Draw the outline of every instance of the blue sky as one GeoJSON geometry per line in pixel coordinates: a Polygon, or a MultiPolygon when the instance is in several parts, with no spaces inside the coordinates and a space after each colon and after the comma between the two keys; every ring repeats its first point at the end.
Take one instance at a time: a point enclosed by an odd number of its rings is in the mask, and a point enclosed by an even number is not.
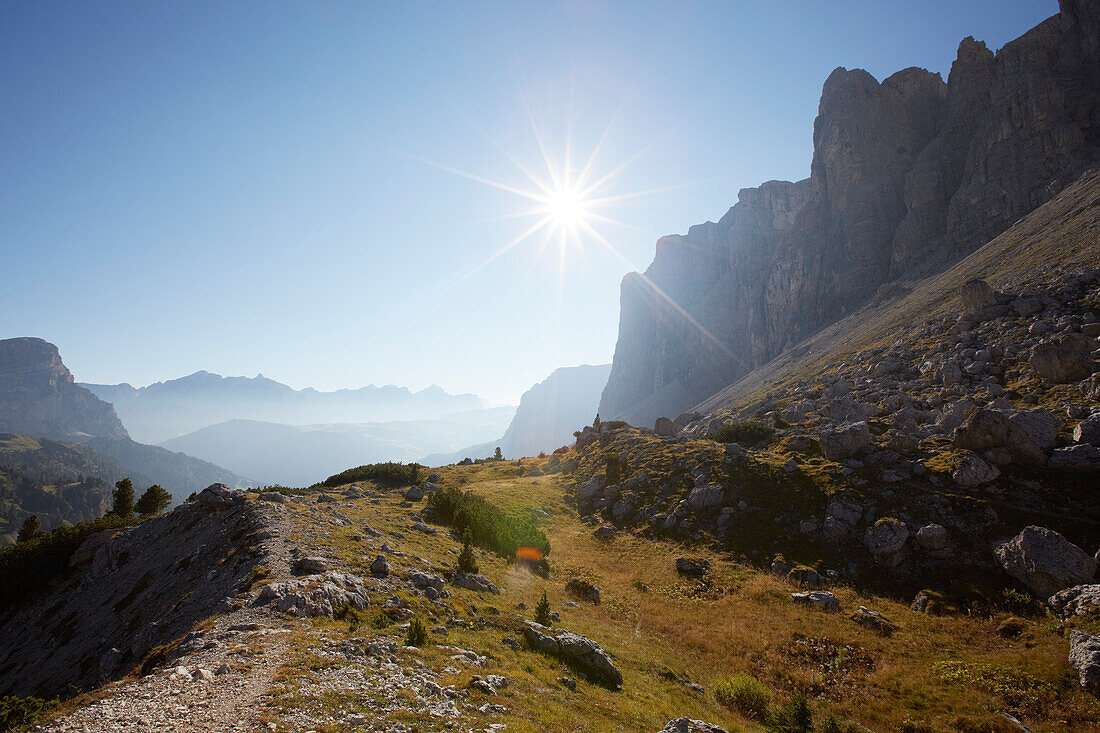
{"type": "Polygon", "coordinates": [[[996,49],[1057,10],[1057,2],[707,2],[75,3],[6,1],[0,13],[0,338],[31,335],[53,341],[79,381],[146,384],[203,369],[229,375],[264,374],[297,387],[337,388],[389,383],[475,392],[497,402],[510,402],[558,366],[611,361],[617,332],[619,280],[627,271],[648,266],[656,237],[723,215],[742,187],[808,175],[812,128],[822,82],[834,67],[864,68],[880,79],[902,68],[917,65],[946,75],[960,40],[969,34],[996,49]],[[568,129],[576,170],[607,131],[591,170],[602,175],[629,161],[600,191],[603,196],[649,192],[599,210],[629,226],[595,223],[616,253],[589,237],[559,253],[556,238],[540,251],[538,236],[514,247],[464,278],[537,220],[514,217],[530,205],[522,197],[456,174],[448,168],[528,190],[532,185],[500,148],[541,177],[546,174],[532,119],[552,160],[563,161],[568,129]]]}

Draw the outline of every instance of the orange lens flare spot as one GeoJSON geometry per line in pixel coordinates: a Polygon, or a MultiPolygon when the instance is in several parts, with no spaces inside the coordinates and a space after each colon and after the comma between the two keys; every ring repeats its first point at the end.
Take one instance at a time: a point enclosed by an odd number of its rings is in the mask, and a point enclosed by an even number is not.
{"type": "Polygon", "coordinates": [[[538,560],[542,559],[543,555],[538,549],[530,547],[521,547],[516,550],[516,556],[521,559],[534,560],[538,560]]]}

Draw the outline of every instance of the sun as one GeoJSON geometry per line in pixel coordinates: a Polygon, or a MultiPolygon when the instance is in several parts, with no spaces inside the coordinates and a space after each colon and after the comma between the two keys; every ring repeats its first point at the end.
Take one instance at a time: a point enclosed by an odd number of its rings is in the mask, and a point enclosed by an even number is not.
{"type": "Polygon", "coordinates": [[[573,229],[582,223],[588,213],[588,206],[590,202],[585,198],[584,191],[576,188],[558,188],[545,197],[545,204],[542,212],[555,224],[561,229],[573,229]]]}

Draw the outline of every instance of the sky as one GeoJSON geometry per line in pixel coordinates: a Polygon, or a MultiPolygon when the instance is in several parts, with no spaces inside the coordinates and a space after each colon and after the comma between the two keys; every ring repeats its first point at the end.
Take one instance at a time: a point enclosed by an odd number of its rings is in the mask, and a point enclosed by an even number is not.
{"type": "Polygon", "coordinates": [[[37,336],[55,343],[79,382],[145,384],[206,370],[226,375],[264,375],[299,388],[332,389],[387,384],[475,393],[496,404],[515,404],[522,392],[560,366],[611,362],[617,335],[619,283],[625,273],[649,266],[657,238],[724,215],[744,186],[808,176],[820,86],[835,67],[864,68],[879,79],[915,65],[947,76],[960,39],[971,35],[995,50],[1058,10],[1055,0],[764,2],[667,2],[579,0],[552,2],[70,2],[0,1],[0,337],[37,336]],[[517,244],[545,215],[530,216],[532,177],[567,191],[586,168],[591,229],[561,240],[558,218],[517,244]]]}

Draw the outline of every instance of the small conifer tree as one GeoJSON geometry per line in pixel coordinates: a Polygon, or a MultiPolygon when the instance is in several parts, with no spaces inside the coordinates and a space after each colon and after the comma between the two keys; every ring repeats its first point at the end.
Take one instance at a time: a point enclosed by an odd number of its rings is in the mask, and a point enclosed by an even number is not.
{"type": "Polygon", "coordinates": [[[475,574],[479,572],[479,568],[475,554],[472,545],[473,540],[472,533],[468,526],[463,532],[463,547],[461,552],[458,557],[457,565],[460,572],[475,574]]]}
{"type": "Polygon", "coordinates": [[[552,624],[550,615],[551,611],[550,606],[546,592],[544,591],[540,600],[536,606],[535,611],[535,622],[548,627],[552,624]]]}
{"type": "Polygon", "coordinates": [[[34,539],[43,534],[40,521],[37,515],[34,514],[27,516],[17,536],[17,542],[25,542],[34,539]]]}
{"type": "Polygon", "coordinates": [[[154,484],[140,497],[134,507],[136,511],[140,516],[145,517],[153,516],[160,513],[170,505],[172,497],[170,493],[159,485],[154,484]]]}
{"type": "Polygon", "coordinates": [[[495,460],[503,460],[503,456],[501,448],[499,446],[495,448],[494,457],[495,460]]]}
{"type": "Polygon", "coordinates": [[[594,428],[599,430],[601,424],[601,420],[599,414],[600,413],[596,413],[592,426],[594,428]]]}
{"type": "Polygon", "coordinates": [[[112,494],[113,498],[113,503],[112,514],[125,518],[131,518],[134,514],[134,492],[131,480],[127,477],[116,482],[116,487],[112,494]]]}
{"type": "Polygon", "coordinates": [[[412,646],[421,647],[426,644],[428,637],[428,630],[419,617],[414,617],[410,623],[405,642],[405,646],[412,646]]]}

